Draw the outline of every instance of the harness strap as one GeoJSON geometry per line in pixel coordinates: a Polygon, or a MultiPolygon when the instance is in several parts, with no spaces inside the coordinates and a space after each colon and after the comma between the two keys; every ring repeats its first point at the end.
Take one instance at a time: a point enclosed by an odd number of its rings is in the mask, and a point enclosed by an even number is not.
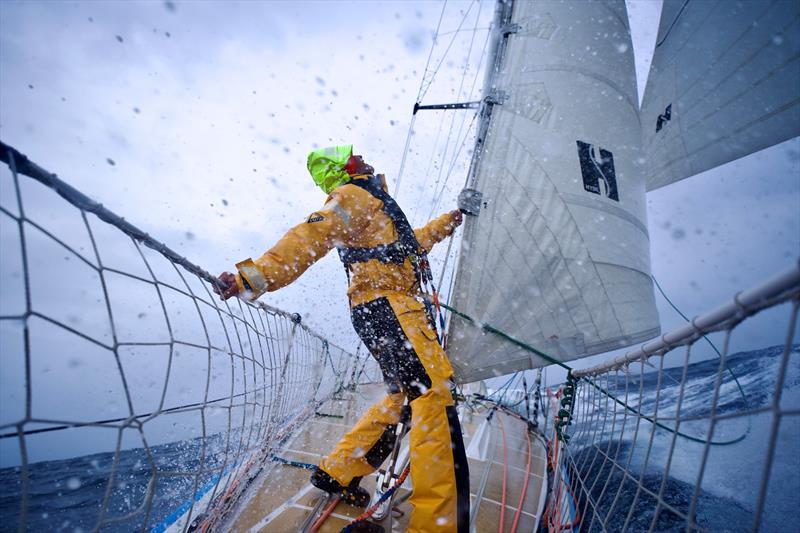
{"type": "Polygon", "coordinates": [[[373,247],[358,248],[341,246],[337,248],[340,258],[344,265],[349,277],[349,268],[351,264],[376,259],[384,263],[393,263],[402,264],[406,258],[411,258],[416,271],[419,271],[420,260],[424,258],[425,253],[419,243],[411,226],[402,210],[393,198],[381,188],[379,179],[375,176],[371,176],[367,179],[352,180],[348,183],[358,186],[368,192],[374,197],[382,201],[384,213],[391,219],[399,238],[394,242],[373,247]]]}
{"type": "Polygon", "coordinates": [[[361,262],[365,262],[372,259],[377,259],[384,263],[390,263],[402,264],[409,254],[405,252],[405,248],[399,240],[392,243],[379,245],[371,248],[347,248],[343,247],[338,249],[339,255],[342,262],[347,266],[353,263],[361,262]]]}

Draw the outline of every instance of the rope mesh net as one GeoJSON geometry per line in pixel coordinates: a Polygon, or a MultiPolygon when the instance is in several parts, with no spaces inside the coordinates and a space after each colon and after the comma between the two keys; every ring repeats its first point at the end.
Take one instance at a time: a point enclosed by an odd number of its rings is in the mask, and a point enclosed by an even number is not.
{"type": "Polygon", "coordinates": [[[323,402],[350,384],[379,380],[379,368],[365,352],[353,354],[329,342],[300,322],[300,317],[262,304],[233,299],[223,303],[212,291],[213,277],[4,145],[0,178],[0,234],[2,241],[0,320],[0,473],[0,504],[4,524],[0,529],[85,531],[178,530],[206,525],[223,518],[234,499],[261,470],[270,468],[272,457],[292,433],[323,402]],[[57,502],[42,508],[41,494],[58,494],[57,502]]]}
{"type": "Polygon", "coordinates": [[[800,346],[794,342],[800,301],[800,286],[796,278],[785,291],[748,306],[735,299],[737,312],[702,327],[697,319],[691,323],[691,333],[675,343],[666,342],[653,351],[639,350],[614,362],[578,372],[556,393],[549,392],[551,488],[546,518],[549,531],[749,531],[782,529],[798,486],[797,438],[800,433],[800,363],[800,346]],[[737,326],[767,308],[777,320],[787,320],[785,343],[757,351],[730,353],[737,326]],[[695,361],[699,342],[711,335],[720,349],[719,358],[695,361]],[[569,399],[569,382],[574,388],[574,399],[569,399]],[[564,422],[560,438],[558,429],[559,418],[564,422]]]}

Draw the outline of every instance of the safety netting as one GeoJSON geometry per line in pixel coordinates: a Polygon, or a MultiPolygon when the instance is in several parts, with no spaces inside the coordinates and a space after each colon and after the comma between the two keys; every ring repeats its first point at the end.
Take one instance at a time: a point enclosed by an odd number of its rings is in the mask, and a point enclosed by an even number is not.
{"type": "Polygon", "coordinates": [[[355,383],[381,379],[377,366],[364,349],[352,354],[304,325],[300,316],[261,304],[234,299],[223,302],[212,291],[217,279],[4,144],[0,156],[6,164],[0,171],[0,234],[2,238],[0,324],[0,508],[4,530],[124,531],[202,528],[221,523],[236,500],[259,473],[271,468],[273,455],[322,402],[355,383]]]}
{"type": "Polygon", "coordinates": [[[550,483],[551,489],[545,518],[549,531],[771,531],[783,529],[791,518],[800,484],[797,450],[800,422],[800,344],[795,343],[800,295],[800,264],[754,289],[737,294],[732,302],[706,314],[620,358],[594,368],[572,372],[566,383],[547,397],[550,483]],[[738,332],[745,330],[758,312],[785,331],[783,343],[755,350],[735,350],[738,332]],[[717,357],[697,357],[709,344],[714,347],[717,357]]]}

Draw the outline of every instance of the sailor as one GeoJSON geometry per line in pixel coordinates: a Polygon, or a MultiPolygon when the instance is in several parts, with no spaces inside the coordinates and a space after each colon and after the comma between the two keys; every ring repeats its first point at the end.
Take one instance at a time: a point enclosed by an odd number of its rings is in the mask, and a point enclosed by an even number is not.
{"type": "Polygon", "coordinates": [[[309,154],[307,166],[315,182],[328,196],[323,208],[309,215],[305,221],[291,229],[277,244],[256,260],[247,259],[237,264],[237,274],[223,273],[218,277],[228,288],[221,293],[224,299],[237,295],[251,300],[295,281],[308,267],[336,246],[348,274],[352,325],[379,364],[389,388],[388,395],[371,407],[319,465],[311,479],[312,484],[326,492],[339,493],[349,502],[366,507],[370,497],[358,484],[361,478],[375,471],[390,453],[405,397],[409,402],[411,414],[410,458],[413,493],[409,500],[413,507],[408,532],[467,532],[469,512],[469,483],[467,459],[452,393],[453,369],[437,338],[437,334],[421,292],[418,260],[436,244],[450,235],[463,219],[458,209],[435,218],[422,228],[412,231],[405,216],[387,192],[385,179],[352,150],[352,144],[316,150],[309,154]]]}

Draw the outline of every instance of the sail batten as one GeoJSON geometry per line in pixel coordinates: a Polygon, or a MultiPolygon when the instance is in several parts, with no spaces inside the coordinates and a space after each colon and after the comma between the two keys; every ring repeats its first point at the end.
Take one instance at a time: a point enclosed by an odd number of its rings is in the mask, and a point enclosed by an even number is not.
{"type": "Polygon", "coordinates": [[[455,316],[450,319],[449,351],[459,380],[465,383],[551,363],[496,335],[487,334],[479,325],[488,324],[562,362],[647,340],[660,332],[650,273],[643,163],[633,54],[624,1],[591,3],[514,2],[509,26],[517,30],[507,38],[502,62],[488,86],[507,98],[493,107],[476,149],[470,185],[482,192],[485,206],[479,217],[467,219],[452,301],[454,306],[479,323],[455,316]]]}

